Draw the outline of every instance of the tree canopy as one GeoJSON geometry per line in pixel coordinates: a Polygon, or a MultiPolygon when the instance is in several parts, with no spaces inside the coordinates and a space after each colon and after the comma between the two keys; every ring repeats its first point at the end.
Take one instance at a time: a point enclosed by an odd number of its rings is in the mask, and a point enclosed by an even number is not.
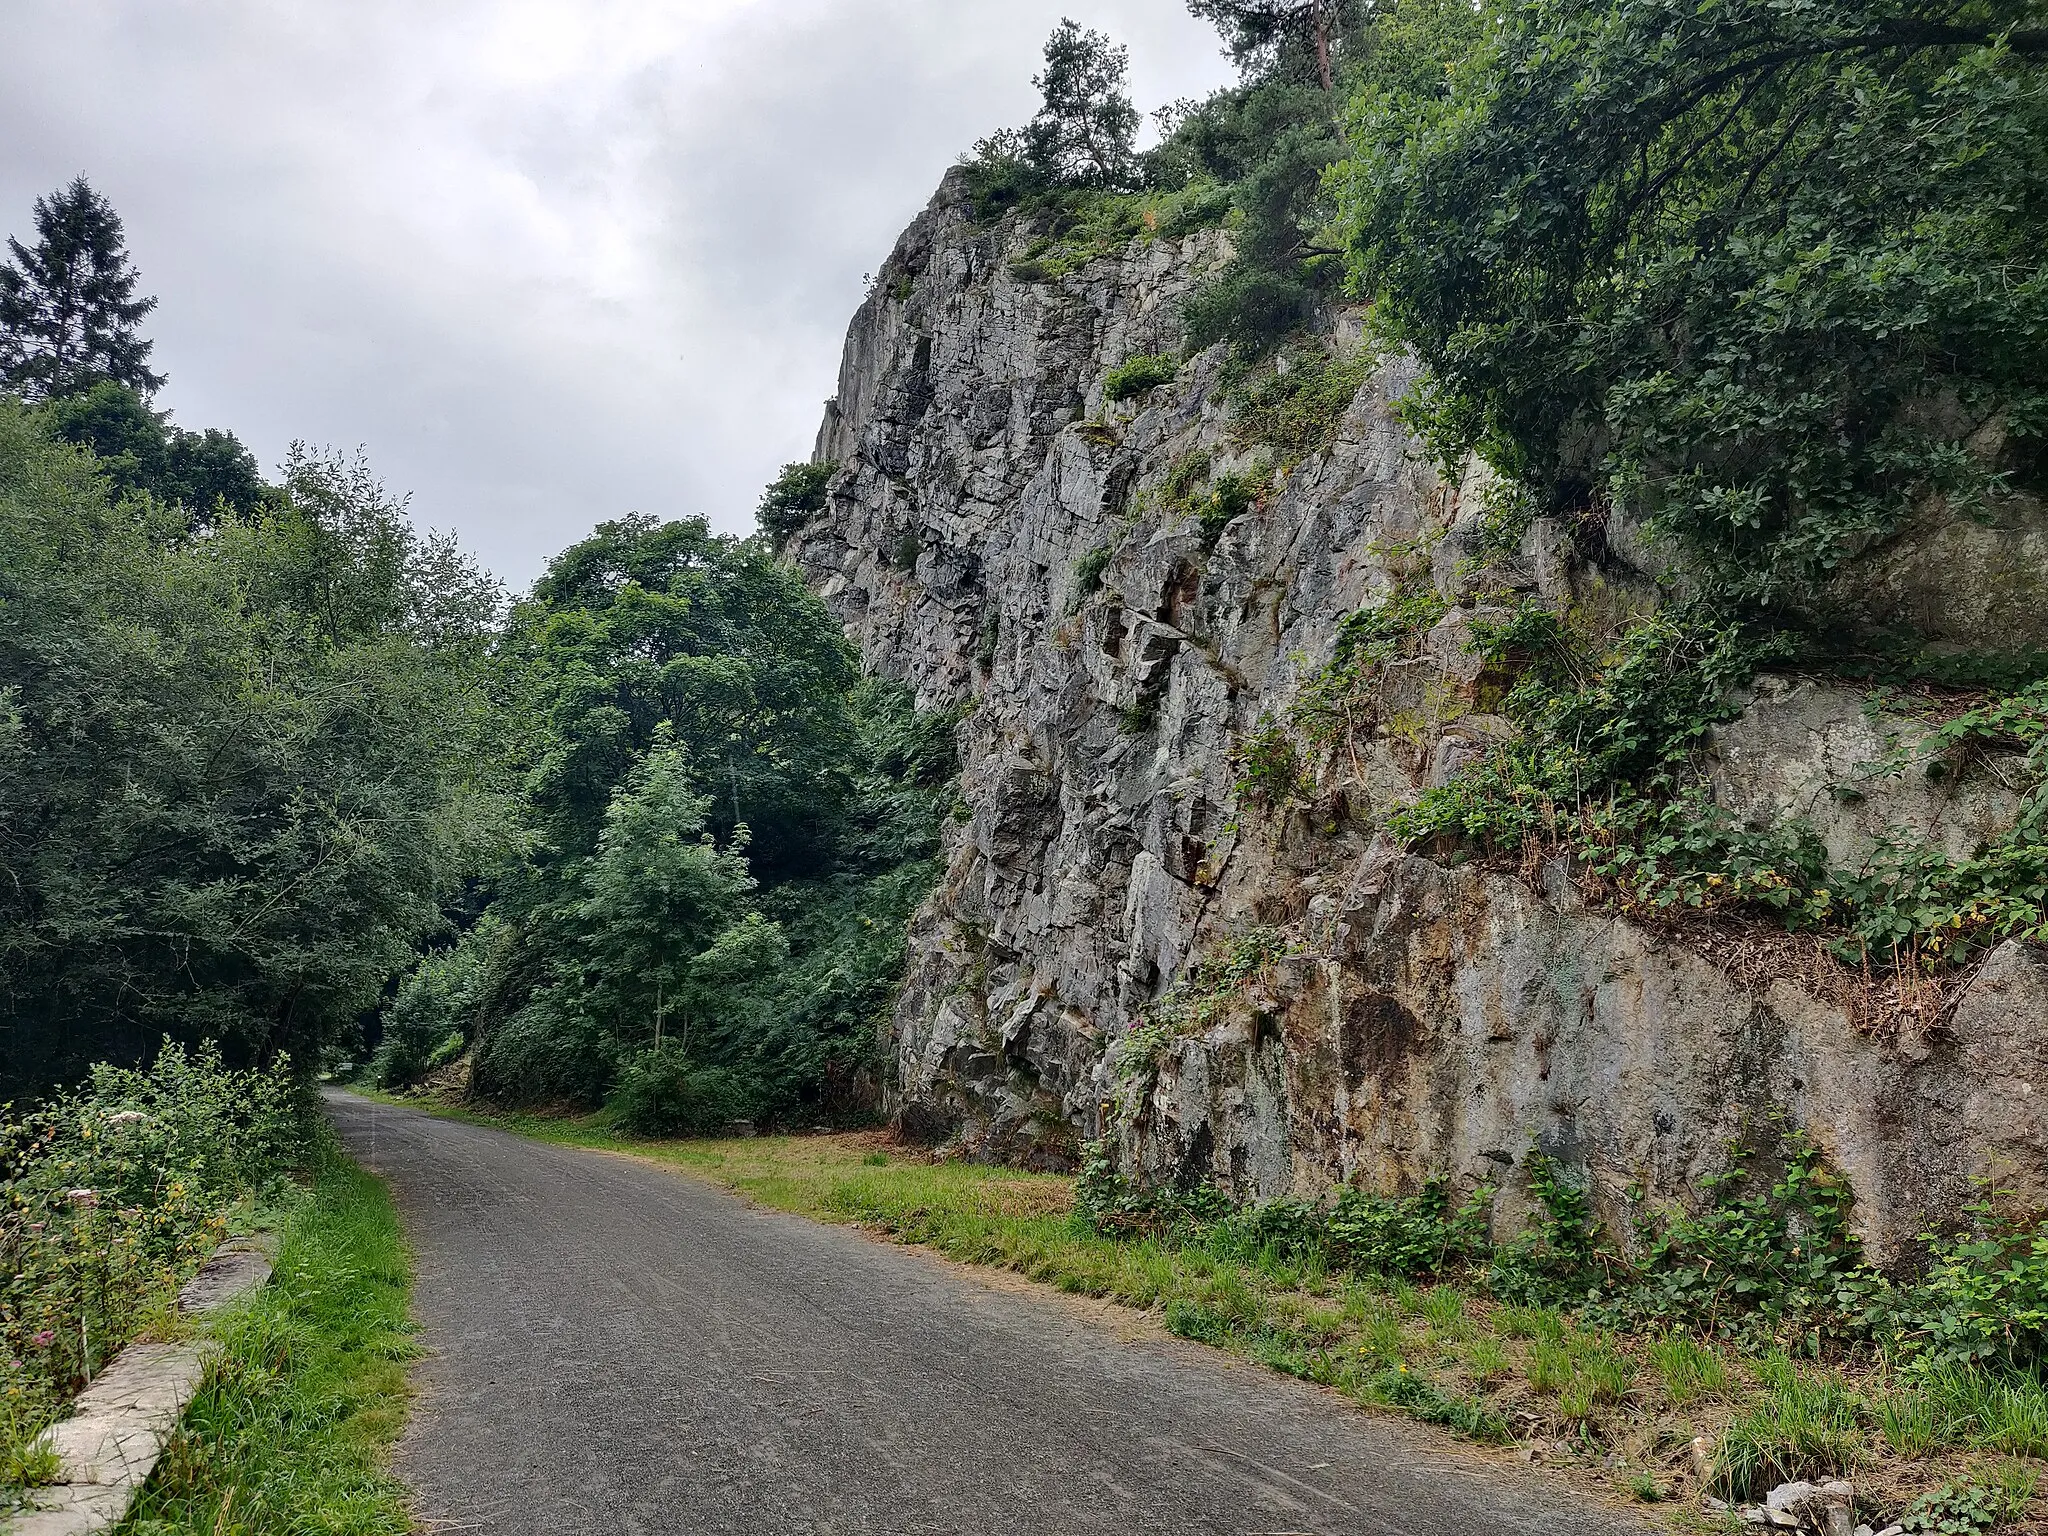
{"type": "Polygon", "coordinates": [[[422,622],[445,602],[432,552],[360,467],[300,452],[277,499],[256,513],[227,512],[204,538],[153,502],[117,498],[99,460],[53,436],[46,418],[0,397],[0,1078],[1,1092],[75,1076],[89,1061],[141,1059],[162,1035],[217,1041],[244,1060],[286,1051],[307,1064],[350,1031],[441,918],[442,904],[508,827],[490,769],[493,753],[478,665],[496,600],[478,576],[472,610],[454,627],[422,622]]]}
{"type": "Polygon", "coordinates": [[[150,395],[165,381],[147,366],[153,343],[140,335],[139,322],[156,307],[156,298],[135,296],[139,279],[128,257],[122,223],[114,208],[81,176],[33,206],[38,240],[31,247],[10,236],[11,260],[0,264],[0,388],[30,400],[69,395],[108,380],[150,395]]]}
{"type": "Polygon", "coordinates": [[[1044,70],[1031,82],[1042,93],[1042,106],[1023,133],[1025,157],[1046,178],[1060,184],[1112,188],[1128,185],[1135,167],[1135,138],[1140,118],[1128,94],[1128,50],[1103,34],[1064,18],[1044,47],[1044,70]]]}
{"type": "Polygon", "coordinates": [[[2038,4],[1823,0],[1819,3],[1529,0],[1502,8],[1476,41],[1461,35],[1420,89],[1399,80],[1366,88],[1353,108],[1353,159],[1337,174],[1354,277],[1387,335],[1415,349],[1428,366],[1428,395],[1414,417],[1446,459],[1477,446],[1541,509],[1576,516],[1618,495],[1673,535],[1735,601],[1770,609],[1797,603],[1846,560],[1892,534],[1929,495],[1966,510],[2038,480],[2048,416],[2048,78],[2038,4]]]}
{"type": "MultiPolygon", "coordinates": [[[[478,1089],[508,1102],[594,1102],[616,1091],[627,1115],[651,1130],[748,1115],[855,1113],[874,1102],[876,1055],[903,955],[903,925],[934,874],[938,812],[952,778],[951,717],[917,715],[902,690],[859,681],[852,653],[822,604],[762,543],[715,536],[702,520],[632,518],[604,524],[559,556],[510,617],[496,655],[523,787],[524,850],[489,876],[482,906],[453,950],[429,957],[400,990],[389,1014],[382,1073],[396,1083],[420,1073],[440,1048],[475,1046],[478,1089]]],[[[792,500],[811,498],[823,483],[786,473],[778,483],[792,500]]]]}

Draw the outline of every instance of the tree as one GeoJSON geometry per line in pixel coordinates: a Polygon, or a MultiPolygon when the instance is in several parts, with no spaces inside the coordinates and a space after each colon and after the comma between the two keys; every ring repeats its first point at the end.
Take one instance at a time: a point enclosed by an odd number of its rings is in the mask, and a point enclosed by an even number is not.
{"type": "Polygon", "coordinates": [[[776,540],[788,538],[825,507],[829,483],[838,466],[834,462],[789,463],[765,490],[757,508],[757,520],[763,531],[776,540]]]}
{"type": "Polygon", "coordinates": [[[1346,23],[1355,19],[1350,13],[1366,8],[1340,0],[1190,0],[1190,12],[1222,29],[1234,61],[1248,75],[1284,70],[1297,58],[1313,59],[1316,78],[1324,92],[1333,90],[1335,81],[1333,57],[1346,23]]]}
{"type": "Polygon", "coordinates": [[[1045,71],[1032,80],[1043,96],[1042,107],[1023,132],[1024,158],[1041,176],[1057,184],[1118,190],[1131,184],[1136,166],[1135,139],[1140,117],[1127,94],[1128,51],[1100,32],[1085,29],[1065,18],[1044,47],[1045,71]]]}
{"type": "Polygon", "coordinates": [[[142,1060],[164,1034],[214,1042],[243,1061],[285,1050],[306,1069],[351,1032],[442,921],[442,907],[492,855],[504,830],[495,756],[502,730],[490,716],[473,643],[438,646],[415,635],[418,537],[371,481],[302,454],[282,495],[258,516],[226,518],[200,540],[151,502],[113,498],[92,457],[52,438],[45,415],[0,400],[0,1098],[75,1076],[92,1060],[142,1060]]]}
{"type": "Polygon", "coordinates": [[[185,508],[192,528],[212,527],[218,511],[247,515],[264,505],[267,489],[252,453],[231,433],[215,429],[193,432],[175,427],[166,413],[152,410],[140,394],[126,385],[105,379],[82,391],[50,400],[44,411],[59,437],[94,451],[101,469],[121,492],[150,494],[167,505],[185,508]]]}
{"type": "Polygon", "coordinates": [[[33,249],[10,236],[11,261],[0,264],[0,386],[32,400],[69,395],[107,379],[151,395],[165,380],[146,366],[154,343],[140,336],[138,324],[157,305],[154,297],[135,298],[138,277],[126,252],[122,222],[112,207],[81,175],[55,194],[37,200],[33,213],[39,238],[33,249]]]}
{"type": "Polygon", "coordinates": [[[1962,514],[1992,513],[2013,490],[2040,491],[2048,402],[2048,44],[2031,0],[1820,0],[1790,7],[1763,0],[1534,0],[1505,10],[1476,46],[1354,104],[1354,156],[1338,178],[1355,278],[1386,334],[1420,354],[1430,373],[1411,413],[1447,462],[1475,447],[1525,493],[1525,508],[1579,523],[1617,498],[1673,537],[1716,592],[1754,612],[1807,608],[1844,563],[1887,539],[1934,497],[1962,514]]]}

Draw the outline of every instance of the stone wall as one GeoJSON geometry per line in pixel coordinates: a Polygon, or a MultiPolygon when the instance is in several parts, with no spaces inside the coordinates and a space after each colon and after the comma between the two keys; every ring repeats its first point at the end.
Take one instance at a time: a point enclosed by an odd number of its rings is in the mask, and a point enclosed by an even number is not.
{"type": "MultiPolygon", "coordinates": [[[[1873,1023],[1812,944],[1649,929],[1590,905],[1561,861],[1512,871],[1452,867],[1396,849],[1374,827],[1507,730],[1467,640],[1480,594],[1532,589],[1561,606],[1624,608],[1655,600],[1657,559],[1627,527],[1611,528],[1597,566],[1540,523],[1507,568],[1474,569],[1477,475],[1449,484],[1418,454],[1392,413],[1413,372],[1397,358],[1371,372],[1327,452],[1308,457],[1213,542],[1161,492],[1175,465],[1197,450],[1238,466],[1214,353],[1190,359],[1175,382],[1121,405],[1103,400],[1104,376],[1130,355],[1174,349],[1183,297],[1228,255],[1220,233],[1147,239],[1050,282],[1012,269],[1034,232],[974,225],[957,172],[903,237],[855,320],[816,456],[839,463],[828,508],[787,545],[875,670],[912,683],[925,706],[973,704],[961,734],[965,819],[951,830],[946,878],[913,924],[911,973],[895,1019],[896,1101],[907,1128],[991,1157],[1065,1165],[1085,1138],[1114,1134],[1126,1164],[1160,1178],[1212,1178],[1242,1198],[1321,1192],[1345,1180],[1396,1190],[1437,1172],[1502,1186],[1501,1221],[1519,1223],[1517,1168],[1537,1145],[1583,1169],[1616,1215],[1628,1189],[1681,1200],[1724,1166],[1729,1138],[1779,1117],[1810,1132],[1856,1184],[1862,1223],[1882,1258],[1968,1197],[1976,1175],[2048,1196],[2048,962],[2015,944],[1998,951],[1967,987],[1873,1023]],[[1393,724],[1317,768],[1315,801],[1275,814],[1237,796],[1233,747],[1331,656],[1340,621],[1400,581],[1432,580],[1455,603],[1415,660],[1389,668],[1380,715],[1393,724]],[[1288,955],[1134,1067],[1122,1042],[1196,959],[1255,931],[1284,934],[1288,955]]],[[[2010,823],[2013,801],[1991,763],[1956,783],[1870,769],[1918,728],[1868,711],[1856,690],[1808,678],[1766,678],[1714,746],[1716,794],[1739,813],[1811,816],[1843,857],[1902,823],[1958,851],[2010,823]]]]}

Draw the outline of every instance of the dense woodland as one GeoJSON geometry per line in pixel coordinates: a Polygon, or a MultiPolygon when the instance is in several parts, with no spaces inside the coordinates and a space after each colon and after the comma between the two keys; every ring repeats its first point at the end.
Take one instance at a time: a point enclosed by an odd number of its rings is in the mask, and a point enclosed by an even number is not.
{"type": "MultiPolygon", "coordinates": [[[[864,680],[826,611],[763,541],[714,536],[703,522],[609,521],[560,556],[517,604],[447,537],[421,533],[365,463],[297,446],[272,480],[229,432],[183,430],[149,402],[159,386],[119,218],[82,178],[36,206],[37,242],[15,241],[0,284],[0,740],[0,1094],[33,1094],[80,1078],[91,1063],[146,1061],[163,1038],[217,1044],[231,1063],[363,1064],[393,1087],[474,1050],[477,1087],[507,1102],[593,1104],[616,1092],[631,1123],[662,1130],[747,1116],[858,1116],[876,1102],[877,1036],[952,791],[951,717],[919,715],[903,691],[864,680]]],[[[770,493],[771,504],[816,503],[817,476],[798,469],[770,493]]]]}

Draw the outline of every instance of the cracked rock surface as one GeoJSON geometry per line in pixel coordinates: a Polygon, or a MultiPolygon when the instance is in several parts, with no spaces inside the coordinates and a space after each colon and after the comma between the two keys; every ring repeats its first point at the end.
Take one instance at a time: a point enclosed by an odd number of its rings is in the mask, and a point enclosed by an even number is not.
{"type": "MultiPolygon", "coordinates": [[[[1105,375],[1129,356],[1177,347],[1180,303],[1228,254],[1220,232],[1142,239],[1054,279],[1013,265],[1039,231],[973,223],[957,172],[901,239],[854,321],[815,455],[838,465],[827,508],[784,544],[876,671],[912,684],[924,706],[961,706],[964,819],[950,828],[945,877],[912,926],[910,976],[893,1023],[897,1110],[905,1129],[992,1158],[1071,1167],[1085,1138],[1114,1135],[1123,1164],[1162,1179],[1212,1179],[1239,1198],[1322,1193],[1344,1180],[1399,1190],[1435,1173],[1502,1186],[1496,1221],[1520,1227],[1515,1169],[1535,1145],[1583,1170],[1610,1216],[1627,1188],[1681,1200],[1717,1171],[1737,1130],[1782,1112],[1851,1176],[1874,1257],[1892,1260],[1987,1176],[2038,1200],[2048,1187],[2048,958],[2015,942],[1996,952],[1961,993],[1897,1002],[1879,1028],[1857,987],[1825,971],[1811,940],[1749,943],[1647,927],[1588,903],[1564,860],[1510,870],[1453,865],[1393,847],[1375,828],[1386,812],[1450,777],[1513,727],[1489,711],[1500,690],[1469,642],[1488,605],[1525,593],[1598,615],[1655,600],[1658,557],[1618,519],[1586,558],[1562,529],[1539,521],[1513,561],[1485,566],[1477,537],[1483,470],[1445,478],[1419,452],[1393,413],[1415,370],[1398,356],[1379,363],[1342,417],[1333,447],[1285,468],[1256,506],[1210,537],[1167,488],[1195,455],[1223,473],[1255,462],[1231,433],[1218,353],[1189,358],[1174,381],[1122,404],[1104,400],[1105,375]],[[1433,583],[1453,605],[1411,658],[1387,667],[1376,704],[1382,726],[1316,765],[1313,796],[1275,811],[1236,794],[1238,747],[1332,656],[1342,619],[1402,583],[1433,583]],[[1189,966],[1258,930],[1283,934],[1290,955],[1196,1030],[1125,1048],[1189,966]]],[[[1715,796],[1740,816],[1807,816],[1838,858],[1858,858],[1895,827],[1956,852],[2010,824],[2016,802],[1995,761],[1948,782],[1883,767],[1921,731],[1840,684],[1766,676],[1711,744],[1715,796]]],[[[1973,581],[1989,566],[1958,561],[1946,574],[1973,581]]]]}

